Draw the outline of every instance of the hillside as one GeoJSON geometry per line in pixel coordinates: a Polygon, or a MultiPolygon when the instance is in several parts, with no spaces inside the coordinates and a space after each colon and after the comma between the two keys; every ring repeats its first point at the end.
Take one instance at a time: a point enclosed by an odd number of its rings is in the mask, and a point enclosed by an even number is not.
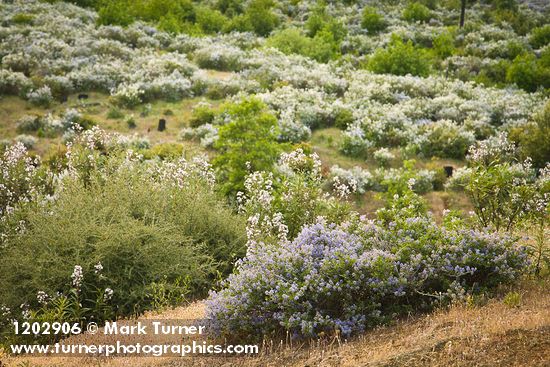
{"type": "Polygon", "coordinates": [[[550,244],[550,10],[544,2],[511,0],[450,1],[176,0],[14,0],[0,3],[0,354],[9,365],[196,365],[397,366],[548,365],[550,244]],[[138,357],[39,358],[8,355],[14,344],[96,341],[89,335],[18,333],[15,323],[90,325],[157,318],[206,318],[210,341],[260,343],[260,357],[173,359],[138,357]]]}

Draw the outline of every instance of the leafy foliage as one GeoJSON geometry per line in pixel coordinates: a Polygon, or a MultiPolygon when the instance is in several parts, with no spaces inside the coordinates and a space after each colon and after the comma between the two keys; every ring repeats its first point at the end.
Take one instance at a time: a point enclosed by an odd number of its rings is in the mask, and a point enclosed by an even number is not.
{"type": "Polygon", "coordinates": [[[269,170],[276,161],[282,147],[277,141],[277,131],[276,118],[266,110],[265,106],[258,99],[249,99],[233,104],[226,105],[224,113],[228,119],[228,123],[220,127],[219,137],[214,146],[219,152],[213,162],[214,166],[218,170],[223,193],[227,195],[234,195],[239,191],[243,191],[245,177],[250,170],[269,170]]]}
{"type": "Polygon", "coordinates": [[[426,52],[414,46],[411,41],[405,42],[395,35],[386,49],[378,49],[370,59],[368,63],[368,68],[376,73],[389,73],[397,75],[406,75],[408,74],[422,76],[428,76],[430,69],[430,63],[426,52]]]}

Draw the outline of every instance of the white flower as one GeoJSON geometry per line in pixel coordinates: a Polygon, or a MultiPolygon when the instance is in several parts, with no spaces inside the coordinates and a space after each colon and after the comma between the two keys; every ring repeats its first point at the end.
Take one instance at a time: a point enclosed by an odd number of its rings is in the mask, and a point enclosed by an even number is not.
{"type": "Polygon", "coordinates": [[[114,291],[110,288],[106,288],[104,292],[104,301],[109,301],[112,297],[114,293],[114,291]]]}
{"type": "Polygon", "coordinates": [[[81,287],[83,278],[83,271],[81,266],[75,264],[73,272],[71,276],[72,280],[72,284],[78,291],[81,287]]]}

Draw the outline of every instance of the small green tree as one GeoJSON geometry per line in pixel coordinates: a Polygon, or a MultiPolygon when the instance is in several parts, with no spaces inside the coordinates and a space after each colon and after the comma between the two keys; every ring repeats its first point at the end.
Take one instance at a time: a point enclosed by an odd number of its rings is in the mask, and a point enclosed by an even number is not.
{"type": "Polygon", "coordinates": [[[222,192],[227,195],[234,195],[239,191],[243,191],[245,178],[250,171],[270,171],[283,147],[278,143],[277,118],[267,111],[265,105],[257,99],[253,98],[226,106],[225,112],[231,121],[219,129],[219,138],[213,146],[219,151],[219,155],[213,160],[213,164],[217,171],[222,192]]]}

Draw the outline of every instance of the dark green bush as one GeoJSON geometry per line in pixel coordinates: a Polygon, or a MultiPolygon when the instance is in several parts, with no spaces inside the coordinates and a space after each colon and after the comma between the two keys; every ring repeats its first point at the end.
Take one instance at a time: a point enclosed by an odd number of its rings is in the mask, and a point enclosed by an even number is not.
{"type": "Polygon", "coordinates": [[[509,83],[514,83],[519,87],[527,91],[532,92],[536,91],[541,86],[545,88],[550,87],[550,75],[549,70],[538,63],[535,55],[531,54],[524,54],[516,57],[507,71],[506,80],[509,83]]]}
{"type": "Polygon", "coordinates": [[[366,6],[363,10],[361,24],[361,26],[367,30],[369,34],[375,34],[386,29],[387,23],[383,16],[378,12],[376,8],[368,6],[366,6]]]}
{"type": "Polygon", "coordinates": [[[271,11],[273,4],[271,0],[252,0],[246,10],[247,21],[250,25],[255,33],[261,36],[266,36],[270,34],[273,29],[278,25],[279,21],[278,17],[271,11]]]}
{"type": "Polygon", "coordinates": [[[444,158],[450,158],[463,159],[465,156],[471,144],[475,143],[475,137],[473,133],[467,131],[462,127],[448,121],[441,121],[432,123],[424,128],[427,140],[421,146],[421,151],[426,157],[430,157],[434,156],[444,158]]]}
{"type": "Polygon", "coordinates": [[[532,47],[536,49],[541,48],[550,43],[550,24],[533,29],[529,37],[529,41],[532,47]]]}
{"type": "Polygon", "coordinates": [[[217,9],[227,16],[232,17],[243,13],[244,9],[243,4],[241,1],[237,0],[218,0],[215,4],[215,8],[217,9]]]}
{"type": "Polygon", "coordinates": [[[16,131],[19,133],[24,133],[35,132],[39,130],[43,125],[40,116],[33,115],[29,115],[27,116],[23,116],[17,123],[16,131]]]}
{"type": "Polygon", "coordinates": [[[214,34],[222,31],[226,25],[228,20],[220,11],[211,9],[206,7],[199,7],[196,11],[196,22],[199,28],[206,34],[214,34]]]}
{"type": "Polygon", "coordinates": [[[398,37],[393,36],[389,45],[385,49],[379,48],[370,59],[367,66],[370,70],[376,73],[388,73],[398,75],[404,75],[409,74],[419,76],[427,76],[430,72],[430,62],[427,54],[425,50],[417,48],[413,45],[411,41],[405,42],[398,37]]]}

